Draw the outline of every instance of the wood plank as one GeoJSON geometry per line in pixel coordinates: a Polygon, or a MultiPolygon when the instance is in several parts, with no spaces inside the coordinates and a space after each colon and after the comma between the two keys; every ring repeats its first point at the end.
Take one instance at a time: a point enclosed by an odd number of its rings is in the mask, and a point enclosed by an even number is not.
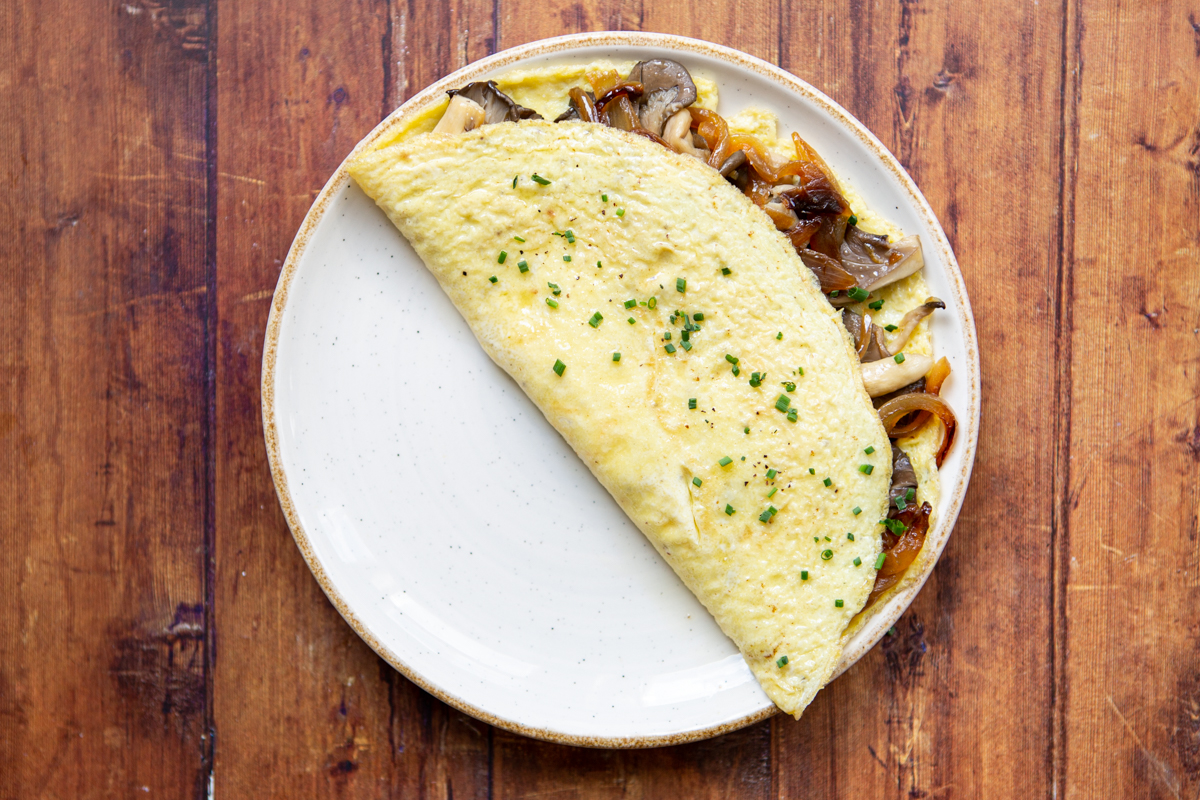
{"type": "Polygon", "coordinates": [[[442,711],[430,710],[430,700],[375,656],[339,617],[302,561],[279,509],[264,452],[259,409],[259,368],[270,298],[293,235],[320,187],[346,154],[390,106],[388,65],[401,58],[385,3],[218,3],[217,288],[219,312],[216,411],[220,435],[216,450],[217,522],[217,616],[222,644],[215,672],[215,714],[217,727],[216,796],[480,796],[486,789],[487,734],[442,711]]]}
{"type": "Polygon", "coordinates": [[[982,26],[975,10],[942,2],[829,2],[789,8],[784,35],[784,66],[828,92],[873,130],[909,169],[944,224],[966,276],[981,340],[985,413],[971,491],[943,559],[896,632],[820,695],[801,723],[776,718],[773,768],[779,797],[1025,797],[1050,795],[1052,727],[1052,523],[1056,422],[1055,364],[1058,240],[1061,7],[1009,2],[991,8],[982,26]],[[1000,209],[1004,230],[1002,246],[995,240],[1000,209]]]}
{"type": "Polygon", "coordinates": [[[1076,131],[1066,177],[1074,179],[1074,235],[1065,242],[1075,267],[1064,277],[1073,313],[1066,340],[1070,359],[1070,465],[1062,503],[1071,558],[1064,562],[1066,651],[1065,740],[1060,765],[1065,797],[1193,798],[1200,794],[1200,615],[1197,539],[1200,535],[1200,201],[1200,11],[1194,3],[1173,1],[1150,4],[1073,4],[1068,57],[1076,131]]]}
{"type": "Polygon", "coordinates": [[[75,3],[7,3],[0,12],[0,120],[0,164],[6,189],[0,199],[0,285],[0,470],[6,490],[0,521],[6,552],[0,568],[0,795],[4,797],[195,796],[207,783],[205,602],[206,436],[206,227],[205,110],[207,26],[204,3],[179,3],[153,14],[140,2],[100,4],[83,14],[75,3]]]}

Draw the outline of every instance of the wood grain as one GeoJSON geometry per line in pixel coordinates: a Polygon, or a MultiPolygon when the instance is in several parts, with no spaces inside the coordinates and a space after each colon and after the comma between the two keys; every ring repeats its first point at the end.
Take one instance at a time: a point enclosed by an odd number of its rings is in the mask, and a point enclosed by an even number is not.
{"type": "MultiPolygon", "coordinates": [[[[271,295],[292,238],[317,191],[351,147],[380,117],[384,88],[383,56],[387,21],[386,3],[264,3],[253,6],[219,1],[215,114],[217,307],[215,419],[219,433],[215,444],[217,653],[213,702],[217,739],[213,788],[217,797],[279,796],[284,797],[374,796],[395,782],[395,743],[406,739],[391,730],[393,675],[338,617],[301,559],[279,509],[261,441],[259,379],[263,340],[271,295]]],[[[417,754],[429,759],[436,749],[430,744],[417,754]]]]}
{"type": "Polygon", "coordinates": [[[206,173],[204,129],[206,19],[204,6],[178,5],[153,18],[140,4],[100,4],[87,16],[65,1],[4,6],[0,13],[0,120],[0,161],[5,185],[0,207],[3,300],[0,305],[0,471],[6,491],[0,519],[6,551],[0,571],[0,797],[194,794],[208,779],[205,560],[206,324],[211,309],[206,280],[206,173]]]}
{"type": "Polygon", "coordinates": [[[1058,433],[1054,414],[1055,353],[1059,259],[1058,178],[1062,22],[1058,10],[1018,2],[996,5],[991,12],[1004,21],[1005,33],[980,30],[974,10],[949,3],[834,3],[798,8],[786,20],[786,68],[826,90],[869,126],[905,165],[931,202],[955,249],[970,291],[982,347],[984,404],[983,421],[972,487],[950,542],[931,580],[889,638],[824,692],[800,724],[778,718],[774,764],[780,797],[1030,797],[1050,794],[1053,690],[1051,632],[1054,461],[1045,452],[1058,433]],[[1004,214],[1004,246],[996,246],[996,211],[1020,206],[1038,197],[1039,214],[1004,214]]]}
{"type": "Polygon", "coordinates": [[[1200,586],[1197,542],[1200,530],[1200,9],[1194,3],[1167,2],[1132,6],[1079,6],[1070,29],[1068,61],[1075,123],[1068,180],[1074,181],[1067,289],[1070,297],[1070,450],[1063,501],[1070,557],[1064,564],[1066,660],[1064,675],[1065,745],[1060,767],[1066,797],[1090,797],[1100,775],[1125,798],[1195,798],[1200,792],[1200,586]]]}
{"type": "Polygon", "coordinates": [[[83,13],[59,0],[15,0],[0,10],[0,167],[6,190],[0,198],[0,422],[1,530],[8,552],[0,571],[0,798],[126,796],[335,797],[525,798],[1198,797],[1200,790],[1200,199],[1200,8],[1191,0],[990,4],[986,13],[946,0],[817,0],[807,3],[657,0],[358,0],[109,2],[83,13]],[[640,752],[594,751],[544,744],[490,728],[429,697],[375,656],[340,619],[301,560],[279,510],[262,446],[258,378],[269,299],[292,237],[318,189],[357,140],[396,105],[440,76],[499,49],[561,33],[607,29],[659,30],[717,41],[778,63],[822,89],[864,121],[907,166],[939,215],[962,263],[978,322],[984,373],[983,427],[971,493],[941,564],[895,633],[821,694],[800,723],[781,717],[705,743],[640,752]]]}

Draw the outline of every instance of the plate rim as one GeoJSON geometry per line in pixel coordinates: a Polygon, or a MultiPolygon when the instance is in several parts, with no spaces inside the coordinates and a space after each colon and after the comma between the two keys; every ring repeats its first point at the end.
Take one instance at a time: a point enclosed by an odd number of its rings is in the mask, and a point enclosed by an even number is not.
{"type": "Polygon", "coordinates": [[[352,630],[390,665],[422,689],[460,711],[496,727],[536,739],[582,747],[631,749],[673,745],[710,738],[754,724],[779,712],[774,705],[718,725],[676,733],[634,736],[583,736],[524,725],[514,720],[498,717],[467,702],[425,679],[382,643],[357,616],[335,588],[315,554],[295,510],[279,450],[279,436],[275,410],[276,367],[281,325],[291,284],[314,231],[329,207],[331,199],[350,180],[347,163],[393,128],[439,101],[445,90],[480,75],[536,57],[602,46],[638,46],[702,54],[753,72],[818,105],[832,121],[856,136],[893,174],[927,227],[934,232],[936,246],[958,306],[969,377],[969,402],[961,435],[964,457],[945,513],[924,545],[934,549],[917,577],[890,597],[847,641],[830,683],[866,654],[909,607],[938,563],[961,510],[969,484],[976,453],[980,421],[980,361],[975,323],[962,273],[942,226],[913,179],[880,140],[839,104],[802,79],[766,61],[723,45],[673,34],[626,31],[603,31],[564,35],[515,46],[469,64],[437,80],[397,107],[354,146],[329,178],[305,216],[290,247],[275,288],[266,327],[260,381],[263,434],[274,487],[294,541],[323,592],[352,630]]]}

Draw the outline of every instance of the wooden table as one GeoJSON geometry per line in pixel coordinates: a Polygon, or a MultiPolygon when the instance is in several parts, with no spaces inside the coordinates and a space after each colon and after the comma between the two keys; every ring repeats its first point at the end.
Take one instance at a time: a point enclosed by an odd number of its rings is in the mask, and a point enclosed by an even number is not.
{"type": "Polygon", "coordinates": [[[772,2],[313,0],[115,0],[105,3],[15,0],[0,8],[0,163],[3,169],[0,305],[0,517],[6,554],[0,564],[0,797],[234,797],[1197,798],[1200,787],[1200,14],[1196,0],[1124,2],[1002,0],[985,6],[941,0],[772,2]],[[544,744],[488,727],[431,699],[377,658],[337,616],[299,556],[279,510],[266,462],[259,413],[260,360],[269,300],[294,231],[322,183],[357,140],[405,98],[447,72],[501,48],[570,31],[632,28],[685,34],[727,44],[781,65],[831,95],[870,127],[908,168],[939,214],[967,276],[983,348],[984,418],[972,488],[954,535],[933,577],[891,638],[823,692],[799,723],[781,717],[705,743],[641,752],[592,751],[544,744]]]}

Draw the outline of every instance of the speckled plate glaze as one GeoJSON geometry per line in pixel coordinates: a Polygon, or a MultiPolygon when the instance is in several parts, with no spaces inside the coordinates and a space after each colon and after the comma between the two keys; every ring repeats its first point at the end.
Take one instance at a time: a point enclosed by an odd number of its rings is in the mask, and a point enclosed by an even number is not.
{"type": "MultiPolygon", "coordinates": [[[[296,236],[275,291],[265,344],[262,391],[265,438],[277,492],[298,547],[327,595],[353,629],[396,669],[444,701],[486,722],[529,736],[588,747],[648,747],[701,739],[748,725],[775,712],[736,649],[521,390],[481,350],[470,331],[406,241],[348,177],[344,163],[328,181],[296,236]]],[[[942,229],[914,183],[876,138],[842,108],[801,80],[758,59],[709,43],[656,33],[595,33],[539,41],[478,61],[431,86],[400,107],[357,146],[361,149],[440,98],[444,90],[509,69],[606,58],[632,61],[666,53],[719,84],[723,114],[754,104],[777,112],[783,130],[798,130],[871,206],[923,239],[930,288],[948,304],[934,324],[935,347],[952,362],[953,374],[944,394],[960,416],[960,436],[943,469],[939,521],[925,545],[940,554],[962,504],[976,447],[980,386],[976,334],[962,278],[942,229]]],[[[872,647],[907,607],[936,562],[929,558],[924,572],[846,641],[842,671],[872,647]]]]}

